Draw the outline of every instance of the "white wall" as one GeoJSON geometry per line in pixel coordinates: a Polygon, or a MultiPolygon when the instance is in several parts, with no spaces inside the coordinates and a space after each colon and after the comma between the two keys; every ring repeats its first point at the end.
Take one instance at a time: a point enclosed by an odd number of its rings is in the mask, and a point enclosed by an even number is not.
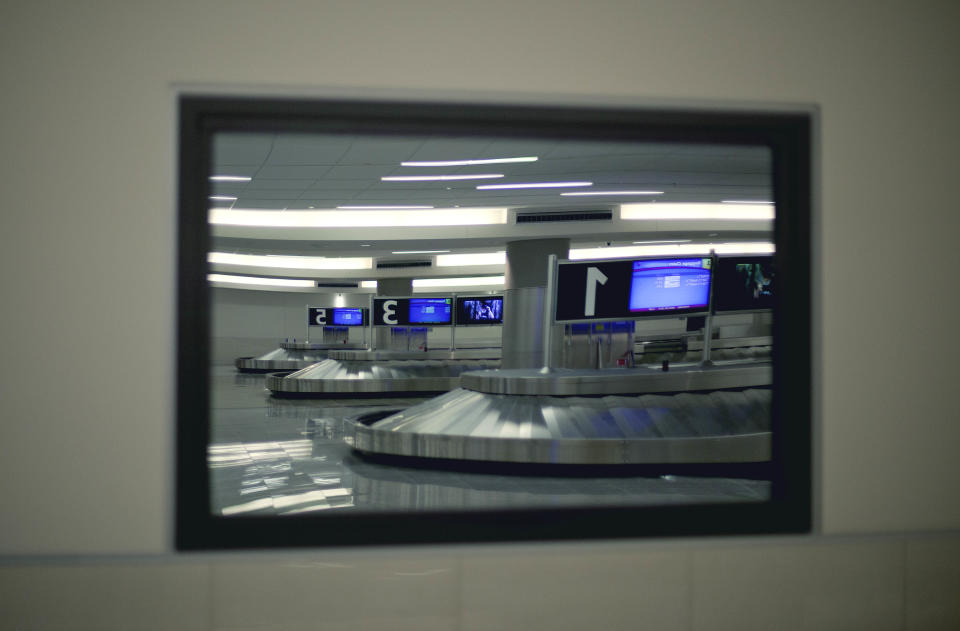
{"type": "MultiPolygon", "coordinates": [[[[338,303],[336,293],[330,294],[248,290],[218,287],[211,290],[211,361],[215,364],[233,365],[235,358],[257,356],[276,349],[284,339],[304,341],[308,338],[315,342],[322,341],[322,327],[307,327],[307,307],[341,306],[346,307],[368,307],[370,294],[342,293],[338,303]]],[[[357,327],[350,331],[350,342],[361,343],[364,338],[363,328],[357,327]]]]}
{"type": "Polygon", "coordinates": [[[945,597],[960,592],[960,426],[955,391],[959,376],[955,237],[960,224],[954,182],[959,171],[960,7],[956,2],[629,1],[516,0],[467,3],[411,0],[404,2],[6,2],[0,22],[2,261],[3,335],[0,470],[1,611],[20,627],[82,627],[129,628],[130,614],[143,614],[143,626],[164,627],[166,598],[179,598],[180,628],[242,628],[270,622],[303,629],[323,618],[331,628],[408,625],[419,628],[569,626],[590,620],[599,627],[631,626],[643,619],[660,628],[755,627],[935,628],[960,625],[960,611],[945,597]],[[815,300],[819,336],[816,357],[821,534],[802,538],[570,546],[512,546],[477,555],[467,548],[312,553],[304,557],[232,555],[172,557],[175,142],[173,84],[239,84],[252,87],[400,89],[428,96],[459,89],[516,99],[540,93],[627,100],[674,99],[818,104],[821,109],[821,219],[814,232],[821,265],[815,300]],[[112,555],[84,561],[46,555],[112,555]],[[926,331],[913,327],[921,309],[926,331]],[[943,532],[931,540],[910,533],[943,532]]]}

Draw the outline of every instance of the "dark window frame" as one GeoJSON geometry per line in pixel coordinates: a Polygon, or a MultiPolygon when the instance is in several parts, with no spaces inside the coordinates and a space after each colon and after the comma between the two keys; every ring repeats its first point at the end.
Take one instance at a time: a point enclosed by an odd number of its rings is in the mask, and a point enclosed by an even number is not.
{"type": "Polygon", "coordinates": [[[664,108],[498,105],[340,99],[298,99],[186,95],[179,97],[179,193],[177,323],[176,546],[179,550],[562,540],[790,533],[809,533],[812,521],[812,367],[811,252],[813,115],[807,111],[745,111],[664,108]],[[210,293],[206,278],[210,233],[206,218],[211,137],[224,131],[377,133],[382,134],[448,133],[503,136],[764,145],[772,150],[774,200],[777,208],[774,230],[779,285],[791,290],[777,295],[774,312],[773,458],[768,468],[772,484],[770,501],[757,504],[711,504],[675,506],[412,512],[403,513],[329,514],[318,516],[224,517],[211,514],[207,451],[209,424],[210,293]]]}

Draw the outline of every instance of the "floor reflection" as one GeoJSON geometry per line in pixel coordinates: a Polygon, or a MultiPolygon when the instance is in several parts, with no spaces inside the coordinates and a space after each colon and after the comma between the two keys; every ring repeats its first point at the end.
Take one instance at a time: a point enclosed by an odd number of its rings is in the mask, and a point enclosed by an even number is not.
{"type": "Polygon", "coordinates": [[[588,477],[537,475],[513,475],[487,467],[481,471],[404,467],[363,458],[350,449],[350,419],[374,412],[411,406],[423,398],[335,400],[304,400],[272,399],[264,388],[262,375],[238,375],[232,368],[217,368],[212,375],[211,444],[208,449],[213,513],[224,515],[285,515],[336,509],[380,512],[455,509],[465,510],[500,508],[666,504],[716,502],[757,502],[769,499],[769,481],[683,476],[637,476],[603,475],[588,477]]]}

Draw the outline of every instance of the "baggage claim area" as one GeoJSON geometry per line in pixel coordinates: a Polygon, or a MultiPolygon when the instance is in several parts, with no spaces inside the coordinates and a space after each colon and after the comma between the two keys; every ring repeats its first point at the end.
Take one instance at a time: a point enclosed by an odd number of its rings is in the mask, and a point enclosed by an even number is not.
{"type": "Polygon", "coordinates": [[[290,515],[321,511],[398,511],[763,502],[770,498],[772,297],[778,289],[773,261],[773,206],[770,153],[765,147],[535,139],[270,133],[220,133],[214,138],[210,179],[211,401],[208,455],[213,515],[290,515]]]}

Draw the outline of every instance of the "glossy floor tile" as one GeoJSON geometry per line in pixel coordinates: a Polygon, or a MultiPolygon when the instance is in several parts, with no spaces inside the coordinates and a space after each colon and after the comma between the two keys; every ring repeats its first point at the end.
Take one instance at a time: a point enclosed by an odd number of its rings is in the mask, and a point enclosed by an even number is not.
{"type": "Polygon", "coordinates": [[[265,389],[263,376],[239,374],[231,367],[216,367],[212,373],[211,443],[208,451],[211,476],[212,512],[223,515],[283,515],[332,510],[371,511],[409,511],[443,509],[473,509],[575,506],[646,505],[710,502],[759,502],[769,497],[769,485],[766,481],[669,475],[659,476],[625,475],[616,469],[589,475],[555,474],[547,469],[519,472],[516,468],[497,466],[438,468],[411,461],[372,459],[351,450],[351,426],[348,420],[369,413],[403,409],[424,400],[418,397],[377,399],[276,399],[265,389]]]}

